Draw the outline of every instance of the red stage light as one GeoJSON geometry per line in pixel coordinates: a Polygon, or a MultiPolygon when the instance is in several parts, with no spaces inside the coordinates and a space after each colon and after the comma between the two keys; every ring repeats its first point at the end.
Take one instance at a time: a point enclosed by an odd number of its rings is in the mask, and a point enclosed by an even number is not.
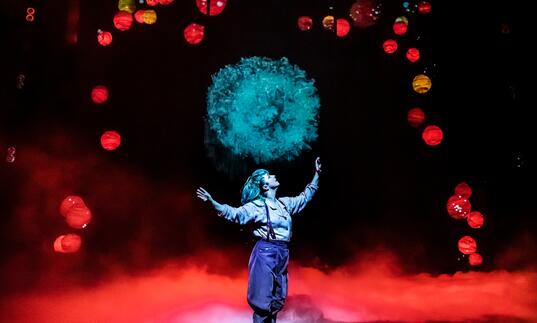
{"type": "Polygon", "coordinates": [[[98,104],[102,104],[108,100],[109,94],[107,87],[100,85],[93,87],[91,94],[91,97],[94,103],[98,104]]]}
{"type": "Polygon", "coordinates": [[[454,191],[455,195],[459,195],[465,197],[465,198],[469,198],[471,196],[472,192],[472,190],[470,186],[465,182],[460,182],[462,183],[457,184],[454,191]]]}
{"type": "Polygon", "coordinates": [[[397,42],[395,40],[389,39],[383,43],[383,49],[386,53],[391,54],[395,52],[397,50],[398,46],[397,42]]]}
{"type": "Polygon", "coordinates": [[[97,39],[100,45],[105,46],[107,46],[111,44],[112,40],[112,35],[110,32],[102,31],[98,31],[97,39]]]}
{"type": "Polygon", "coordinates": [[[452,218],[459,220],[467,217],[471,210],[471,204],[469,200],[459,195],[452,195],[448,200],[446,205],[448,213],[452,218]]]}
{"type": "Polygon", "coordinates": [[[74,228],[79,229],[85,228],[91,221],[92,217],[91,211],[86,206],[81,204],[77,204],[70,208],[68,212],[67,211],[66,221],[68,225],[74,228]]]}
{"type": "Polygon", "coordinates": [[[193,23],[189,25],[184,29],[184,37],[187,42],[194,45],[199,43],[203,40],[204,36],[204,26],[194,23],[193,23]]]}
{"type": "Polygon", "coordinates": [[[121,142],[121,138],[118,132],[114,131],[105,131],[101,137],[101,144],[104,149],[109,151],[114,150],[119,146],[121,142]]]}
{"type": "MultiPolygon", "coordinates": [[[[211,0],[210,3],[209,14],[210,16],[214,16],[220,14],[224,9],[227,3],[227,0],[211,0]]],[[[207,0],[196,0],[196,3],[198,8],[203,14],[207,14],[207,0]]]]}
{"type": "Polygon", "coordinates": [[[408,26],[406,22],[402,21],[396,21],[393,26],[393,30],[395,34],[400,35],[406,34],[408,26]]]}
{"type": "Polygon", "coordinates": [[[413,127],[418,127],[424,123],[425,119],[425,114],[422,109],[418,108],[413,108],[408,111],[407,118],[408,123],[413,127]]]}
{"type": "Polygon", "coordinates": [[[336,34],[338,37],[342,37],[346,36],[349,32],[350,30],[350,26],[349,22],[345,19],[344,19],[341,18],[336,20],[336,34]]]}
{"type": "Polygon", "coordinates": [[[433,125],[430,125],[425,128],[422,134],[422,138],[425,142],[426,144],[430,146],[434,146],[438,145],[442,142],[443,138],[443,133],[441,129],[437,126],[433,125]]]}
{"type": "Polygon", "coordinates": [[[418,49],[416,48],[409,48],[407,51],[406,56],[408,60],[412,62],[416,62],[420,57],[420,53],[418,49]]]}
{"type": "Polygon", "coordinates": [[[477,246],[476,242],[472,237],[468,236],[463,236],[458,242],[458,249],[464,254],[465,254],[469,255],[475,253],[477,250],[477,246]]]}
{"type": "Polygon", "coordinates": [[[121,31],[125,31],[131,28],[133,20],[132,14],[128,12],[124,11],[120,11],[115,14],[113,21],[116,28],[121,31]]]}
{"type": "Polygon", "coordinates": [[[306,31],[311,29],[313,25],[313,19],[307,16],[302,16],[298,18],[298,23],[297,21],[298,27],[301,31],[306,31]]]}
{"type": "Polygon", "coordinates": [[[480,228],[483,226],[484,222],[484,217],[481,213],[477,211],[473,211],[468,214],[467,221],[470,227],[475,228],[480,228]]]}

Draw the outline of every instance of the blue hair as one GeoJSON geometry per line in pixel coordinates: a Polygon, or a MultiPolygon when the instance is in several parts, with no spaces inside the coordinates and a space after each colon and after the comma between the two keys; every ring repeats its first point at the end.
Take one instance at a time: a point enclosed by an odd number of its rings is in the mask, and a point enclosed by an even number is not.
{"type": "Polygon", "coordinates": [[[264,169],[256,169],[252,174],[246,181],[244,185],[241,192],[241,201],[242,205],[257,199],[261,198],[261,187],[264,183],[263,176],[270,173],[264,169]]]}

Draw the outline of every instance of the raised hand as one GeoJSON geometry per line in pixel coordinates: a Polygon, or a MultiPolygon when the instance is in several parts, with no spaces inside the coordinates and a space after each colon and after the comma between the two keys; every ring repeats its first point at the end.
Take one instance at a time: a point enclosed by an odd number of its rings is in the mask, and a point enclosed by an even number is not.
{"type": "Polygon", "coordinates": [[[321,173],[321,164],[320,157],[317,157],[315,161],[315,165],[316,171],[317,173],[321,173]]]}
{"type": "Polygon", "coordinates": [[[196,192],[197,193],[197,197],[204,201],[205,202],[209,200],[210,202],[212,199],[211,194],[206,191],[206,190],[201,187],[199,187],[196,192]]]}

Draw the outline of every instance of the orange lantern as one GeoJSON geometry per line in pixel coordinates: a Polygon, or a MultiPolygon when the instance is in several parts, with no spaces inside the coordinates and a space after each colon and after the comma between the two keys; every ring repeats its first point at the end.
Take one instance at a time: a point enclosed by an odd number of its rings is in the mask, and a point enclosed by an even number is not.
{"type": "Polygon", "coordinates": [[[411,62],[416,62],[420,57],[420,53],[418,49],[416,48],[409,48],[407,51],[406,55],[407,59],[411,62]]]}
{"type": "Polygon", "coordinates": [[[144,23],[144,19],[143,18],[145,10],[137,10],[134,15],[135,19],[138,23],[144,23]]]}
{"type": "Polygon", "coordinates": [[[472,211],[474,212],[470,212],[467,217],[467,221],[470,227],[475,228],[480,228],[483,226],[484,222],[484,217],[481,213],[477,211],[472,211]]]}
{"type": "Polygon", "coordinates": [[[430,2],[426,1],[420,1],[418,5],[418,12],[422,14],[426,14],[431,12],[432,8],[430,2]]]}
{"type": "Polygon", "coordinates": [[[422,133],[422,138],[425,142],[426,144],[430,146],[434,146],[438,145],[442,142],[443,138],[443,133],[441,129],[437,126],[433,125],[430,125],[425,128],[422,133]]]}
{"type": "Polygon", "coordinates": [[[345,19],[339,18],[341,19],[337,19],[336,24],[336,34],[338,37],[342,37],[346,36],[349,32],[350,30],[350,26],[349,22],[345,19]]]}
{"type": "MultiPolygon", "coordinates": [[[[226,5],[227,1],[228,0],[210,0],[209,14],[210,16],[214,16],[220,14],[224,9],[226,5]]],[[[196,0],[196,3],[198,8],[203,14],[207,14],[207,0],[196,0]]]]}
{"type": "Polygon", "coordinates": [[[410,109],[407,114],[407,120],[409,124],[413,127],[418,127],[424,123],[425,119],[425,114],[422,109],[416,107],[411,109],[410,109]]]}
{"type": "Polygon", "coordinates": [[[101,137],[101,144],[104,149],[109,151],[117,149],[118,148],[121,142],[121,138],[118,132],[114,131],[105,131],[101,137]]]}
{"type": "Polygon", "coordinates": [[[476,253],[472,253],[469,257],[469,264],[473,266],[477,266],[482,264],[483,260],[483,258],[479,253],[475,252],[476,253]]]}
{"type": "Polygon", "coordinates": [[[472,237],[468,236],[463,236],[458,242],[458,249],[464,254],[465,254],[469,255],[474,253],[477,251],[477,247],[476,242],[472,237]]]}
{"type": "Polygon", "coordinates": [[[107,46],[111,44],[112,40],[112,34],[109,32],[99,30],[98,32],[97,39],[100,45],[105,46],[107,46]]]}
{"type": "Polygon", "coordinates": [[[334,17],[329,15],[330,16],[325,16],[322,21],[322,23],[323,27],[327,30],[333,31],[334,29],[334,17]]]}
{"type": "Polygon", "coordinates": [[[121,31],[125,31],[131,28],[133,20],[132,14],[128,12],[124,11],[120,11],[115,14],[113,21],[116,28],[121,31]]]}
{"type": "Polygon", "coordinates": [[[145,10],[142,17],[144,23],[147,24],[152,24],[156,23],[157,19],[157,15],[155,11],[153,10],[145,10]]]}
{"type": "Polygon", "coordinates": [[[465,198],[469,198],[471,196],[472,192],[472,190],[470,186],[465,182],[460,182],[462,183],[457,184],[454,191],[455,195],[459,195],[465,197],[465,198]]]}
{"type": "Polygon", "coordinates": [[[383,49],[386,53],[391,54],[395,52],[397,50],[398,46],[397,42],[395,40],[389,39],[383,43],[383,49]]]}
{"type": "Polygon", "coordinates": [[[300,17],[299,17],[297,22],[298,26],[298,28],[302,31],[306,31],[311,29],[313,24],[313,19],[307,16],[302,16],[300,17]]]}
{"type": "Polygon", "coordinates": [[[108,100],[109,94],[107,87],[100,85],[93,87],[91,94],[91,97],[94,103],[98,104],[102,104],[108,100]]]}
{"type": "Polygon", "coordinates": [[[427,76],[423,74],[418,74],[420,75],[415,76],[413,80],[412,84],[414,91],[420,94],[422,94],[426,93],[430,90],[432,86],[432,82],[430,78],[427,76]]]}
{"type": "Polygon", "coordinates": [[[194,23],[193,23],[189,25],[184,29],[184,37],[187,42],[194,45],[199,43],[203,40],[204,36],[204,27],[205,26],[194,23]]]}
{"type": "Polygon", "coordinates": [[[394,33],[398,35],[402,35],[406,33],[407,32],[408,24],[403,21],[396,21],[393,25],[393,29],[394,33]]]}
{"type": "Polygon", "coordinates": [[[68,213],[67,211],[66,221],[68,225],[74,228],[79,229],[85,228],[91,221],[92,217],[91,211],[85,205],[77,204],[69,209],[68,213]]]}
{"type": "Polygon", "coordinates": [[[84,202],[82,198],[78,196],[71,195],[64,198],[60,205],[60,214],[65,217],[70,209],[76,205],[80,205],[85,206],[84,202]]]}

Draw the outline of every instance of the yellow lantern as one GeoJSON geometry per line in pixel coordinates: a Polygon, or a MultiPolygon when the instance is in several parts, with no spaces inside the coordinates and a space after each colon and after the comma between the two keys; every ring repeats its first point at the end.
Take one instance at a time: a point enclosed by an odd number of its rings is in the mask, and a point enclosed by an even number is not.
{"type": "Polygon", "coordinates": [[[145,10],[143,14],[143,20],[145,24],[154,24],[157,20],[157,16],[155,11],[153,10],[145,10]]]}
{"type": "Polygon", "coordinates": [[[335,21],[334,16],[325,16],[322,21],[322,24],[325,29],[332,31],[334,30],[335,21]]]}
{"type": "Polygon", "coordinates": [[[415,76],[412,83],[413,89],[418,93],[423,94],[429,91],[432,85],[432,83],[431,79],[427,76],[423,74],[418,74],[420,75],[415,76]]]}
{"type": "Polygon", "coordinates": [[[136,9],[135,1],[133,0],[119,0],[118,7],[120,11],[124,11],[128,12],[132,14],[136,9]]]}

